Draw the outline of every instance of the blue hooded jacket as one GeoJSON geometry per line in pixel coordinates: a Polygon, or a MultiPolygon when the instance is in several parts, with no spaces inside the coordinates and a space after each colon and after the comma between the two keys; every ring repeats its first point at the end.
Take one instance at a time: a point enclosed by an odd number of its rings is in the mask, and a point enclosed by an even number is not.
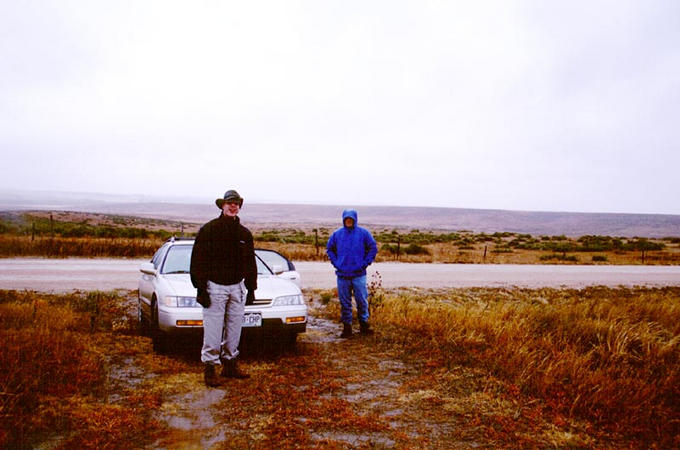
{"type": "Polygon", "coordinates": [[[330,237],[327,244],[327,253],[331,262],[336,269],[336,275],[340,277],[351,278],[358,277],[366,275],[366,268],[373,262],[377,252],[377,248],[376,241],[368,230],[358,226],[357,211],[349,209],[342,212],[343,227],[336,230],[330,237]],[[344,226],[344,222],[347,217],[353,218],[354,224],[350,227],[344,226]]]}

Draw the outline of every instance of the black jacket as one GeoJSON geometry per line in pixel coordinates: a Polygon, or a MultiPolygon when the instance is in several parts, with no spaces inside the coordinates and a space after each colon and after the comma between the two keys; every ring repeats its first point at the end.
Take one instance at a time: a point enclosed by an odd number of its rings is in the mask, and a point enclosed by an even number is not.
{"type": "Polygon", "coordinates": [[[208,280],[225,285],[235,284],[245,279],[245,285],[248,290],[253,291],[257,288],[257,268],[255,259],[253,239],[251,232],[245,227],[241,225],[238,217],[232,218],[222,215],[207,223],[200,229],[195,241],[191,258],[190,272],[192,283],[199,290],[206,290],[208,280]]]}

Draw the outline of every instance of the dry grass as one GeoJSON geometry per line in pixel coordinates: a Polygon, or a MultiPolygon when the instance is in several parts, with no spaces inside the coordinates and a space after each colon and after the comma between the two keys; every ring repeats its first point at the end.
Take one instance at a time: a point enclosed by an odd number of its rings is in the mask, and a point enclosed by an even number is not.
{"type": "Polygon", "coordinates": [[[30,239],[32,237],[0,235],[0,257],[31,256],[43,256],[55,258],[74,257],[126,257],[130,258],[145,257],[151,257],[164,241],[157,239],[117,238],[113,239],[103,238],[40,238],[30,239]]]}
{"type": "MultiPolygon", "coordinates": [[[[201,436],[225,434],[224,448],[348,448],[378,446],[402,448],[481,447],[680,447],[680,336],[680,288],[638,289],[591,288],[582,290],[460,289],[433,291],[402,289],[388,292],[373,284],[371,306],[376,336],[345,341],[312,340],[324,330],[312,330],[293,353],[270,355],[244,352],[243,365],[254,378],[233,382],[216,397],[202,385],[197,346],[165,356],[153,355],[149,338],[138,335],[134,318],[132,293],[77,293],[57,296],[28,292],[0,291],[0,447],[125,448],[153,445],[176,448],[201,446],[201,436]],[[185,430],[170,428],[153,411],[183,420],[198,415],[193,427],[185,430]],[[124,376],[111,375],[121,369],[124,376]]],[[[306,292],[316,306],[313,313],[335,319],[340,315],[334,291],[306,292]]],[[[340,328],[331,322],[332,334],[340,328]]]]}
{"type": "Polygon", "coordinates": [[[626,435],[641,445],[679,446],[680,442],[680,327],[680,288],[646,289],[589,288],[584,290],[521,290],[469,289],[421,294],[405,293],[374,296],[373,319],[392,330],[390,337],[395,345],[400,345],[442,367],[468,366],[482,369],[507,382],[518,394],[542,399],[545,403],[545,412],[556,416],[580,418],[612,433],[626,435]]]}
{"type": "Polygon", "coordinates": [[[104,443],[108,447],[125,436],[129,439],[143,438],[155,423],[147,421],[149,413],[129,408],[129,400],[118,404],[107,403],[107,352],[98,341],[98,336],[114,329],[123,331],[135,326],[127,323],[121,297],[114,293],[96,293],[55,296],[28,292],[0,291],[0,376],[0,447],[10,448],[31,446],[33,441],[43,435],[65,434],[61,444],[67,448],[101,448],[104,443]]]}
{"type": "MultiPolygon", "coordinates": [[[[566,260],[558,259],[563,256],[544,251],[516,249],[508,253],[493,253],[493,246],[488,247],[484,258],[484,245],[477,244],[473,249],[461,250],[449,244],[437,243],[422,245],[430,253],[415,255],[400,255],[398,261],[411,263],[516,264],[598,264],[635,265],[644,263],[640,253],[631,251],[616,251],[589,253],[569,253],[566,260]],[[592,262],[593,255],[605,256],[606,262],[592,262]],[[541,260],[541,257],[554,255],[556,259],[541,260]]],[[[45,237],[32,239],[28,236],[0,235],[0,257],[33,256],[42,256],[59,258],[70,257],[109,257],[150,258],[163,242],[162,239],[119,238],[95,238],[89,237],[73,238],[45,237]]],[[[313,244],[256,241],[256,247],[275,250],[295,261],[326,261],[325,247],[316,248],[313,244]]],[[[645,252],[644,264],[675,265],[680,264],[680,252],[677,248],[669,246],[666,250],[645,252]]],[[[385,252],[379,252],[375,261],[380,262],[397,260],[395,256],[385,252]]]]}
{"type": "MultiPolygon", "coordinates": [[[[373,230],[380,249],[376,260],[427,263],[552,264],[644,264],[675,265],[680,264],[680,238],[674,237],[648,239],[599,236],[584,236],[578,239],[564,236],[533,236],[515,233],[499,233],[489,234],[464,231],[400,230],[373,230]]],[[[64,212],[35,212],[26,214],[10,213],[0,217],[0,257],[23,256],[65,257],[70,256],[95,257],[150,257],[163,241],[172,235],[191,234],[198,231],[199,224],[99,214],[64,212]]],[[[252,229],[257,246],[276,250],[297,261],[326,260],[325,247],[330,231],[325,228],[318,229],[318,234],[308,228],[265,227],[256,225],[252,229]]]]}
{"type": "MultiPolygon", "coordinates": [[[[577,252],[567,253],[564,260],[562,254],[537,250],[515,249],[511,252],[494,253],[494,245],[487,246],[486,257],[484,255],[484,244],[476,244],[470,249],[461,250],[451,244],[441,243],[422,245],[430,253],[414,255],[401,254],[398,259],[392,254],[379,251],[376,262],[396,261],[412,263],[505,264],[579,264],[634,265],[644,264],[640,252],[629,251],[577,252]],[[603,262],[593,261],[593,256],[603,256],[607,259],[603,262]],[[550,255],[551,259],[540,259],[550,255]]],[[[325,247],[320,247],[318,252],[314,245],[297,243],[265,242],[256,242],[257,247],[275,250],[285,255],[294,261],[326,261],[325,247]]],[[[644,265],[680,265],[680,250],[674,246],[670,246],[665,250],[645,252],[644,265]]]]}

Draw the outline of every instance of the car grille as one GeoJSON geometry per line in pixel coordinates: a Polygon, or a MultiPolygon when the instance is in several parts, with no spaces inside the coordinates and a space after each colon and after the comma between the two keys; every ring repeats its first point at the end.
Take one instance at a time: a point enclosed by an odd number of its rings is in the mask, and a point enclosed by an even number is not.
{"type": "Polygon", "coordinates": [[[256,299],[253,304],[256,305],[270,305],[272,301],[272,299],[256,299]]]}

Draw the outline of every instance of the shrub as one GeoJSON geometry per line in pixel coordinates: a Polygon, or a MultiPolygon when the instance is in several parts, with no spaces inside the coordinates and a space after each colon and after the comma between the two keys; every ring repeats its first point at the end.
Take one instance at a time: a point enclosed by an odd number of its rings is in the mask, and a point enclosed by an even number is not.
{"type": "Polygon", "coordinates": [[[428,249],[417,244],[413,243],[407,246],[404,250],[405,253],[409,255],[429,255],[430,253],[428,249]]]}
{"type": "Polygon", "coordinates": [[[578,262],[578,257],[574,255],[558,254],[550,254],[548,255],[541,255],[539,258],[540,261],[548,261],[552,260],[572,262],[578,262]]]}
{"type": "MultiPolygon", "coordinates": [[[[151,230],[144,228],[123,226],[128,222],[122,218],[113,216],[112,221],[115,225],[89,225],[86,220],[78,223],[59,220],[53,220],[29,214],[25,214],[19,217],[5,217],[0,224],[0,234],[25,235],[41,237],[82,238],[131,238],[148,239],[153,238],[165,240],[173,234],[165,230],[151,230]]],[[[168,225],[179,224],[175,222],[168,225]]]]}
{"type": "Polygon", "coordinates": [[[371,310],[375,310],[375,308],[380,308],[384,301],[384,292],[382,286],[382,278],[379,272],[377,271],[371,275],[371,281],[367,284],[367,288],[371,310]]]}
{"type": "Polygon", "coordinates": [[[665,248],[665,244],[657,242],[652,242],[647,239],[643,238],[637,238],[631,241],[630,241],[623,245],[623,249],[631,251],[649,251],[662,250],[665,248]]]}
{"type": "Polygon", "coordinates": [[[576,243],[560,241],[556,242],[552,241],[550,242],[545,242],[539,245],[542,250],[547,250],[555,252],[561,252],[563,253],[576,251],[579,249],[576,243]]]}
{"type": "Polygon", "coordinates": [[[595,262],[606,262],[608,259],[606,255],[593,255],[592,257],[592,261],[595,262]]]}
{"type": "Polygon", "coordinates": [[[333,297],[333,290],[328,290],[327,291],[323,291],[320,293],[320,297],[321,303],[325,305],[328,304],[333,297]]]}
{"type": "Polygon", "coordinates": [[[393,244],[382,244],[380,247],[380,252],[386,252],[392,254],[397,254],[397,245],[393,244]]]}

